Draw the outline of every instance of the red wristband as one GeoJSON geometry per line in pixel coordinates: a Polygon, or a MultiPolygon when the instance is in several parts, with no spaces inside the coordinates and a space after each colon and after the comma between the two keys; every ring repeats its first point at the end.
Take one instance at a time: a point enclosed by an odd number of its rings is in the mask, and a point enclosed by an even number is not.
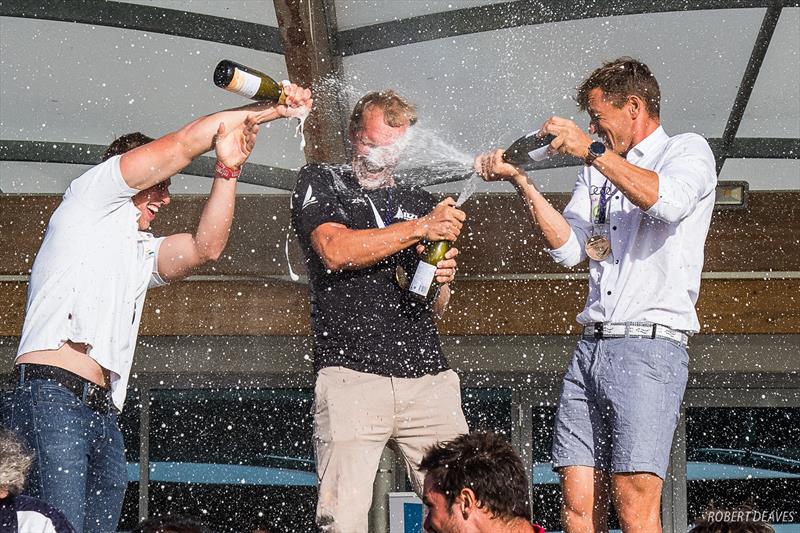
{"type": "Polygon", "coordinates": [[[237,179],[241,174],[241,168],[235,169],[228,167],[218,160],[217,161],[215,167],[215,172],[216,176],[226,179],[237,179]]]}

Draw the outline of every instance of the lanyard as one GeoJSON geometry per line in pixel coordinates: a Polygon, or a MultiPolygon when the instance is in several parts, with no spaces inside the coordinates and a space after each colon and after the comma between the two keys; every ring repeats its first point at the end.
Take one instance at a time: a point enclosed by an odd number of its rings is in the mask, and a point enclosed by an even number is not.
{"type": "Polygon", "coordinates": [[[394,219],[393,206],[392,189],[387,187],[387,207],[386,214],[382,216],[379,212],[369,195],[366,196],[372,208],[373,212],[378,228],[384,228],[392,223],[394,219]]]}
{"type": "Polygon", "coordinates": [[[591,180],[589,184],[590,208],[590,218],[593,223],[600,224],[605,224],[609,216],[610,218],[610,211],[609,198],[619,189],[615,188],[613,191],[605,192],[610,189],[608,179],[606,179],[600,190],[600,196],[597,207],[597,216],[595,219],[592,203],[591,180]]]}

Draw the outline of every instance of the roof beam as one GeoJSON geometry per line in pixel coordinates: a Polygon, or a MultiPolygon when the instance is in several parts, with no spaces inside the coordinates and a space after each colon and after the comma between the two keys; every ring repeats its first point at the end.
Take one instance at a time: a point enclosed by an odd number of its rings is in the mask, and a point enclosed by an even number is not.
{"type": "MultiPolygon", "coordinates": [[[[100,157],[107,147],[102,145],[36,141],[0,140],[0,161],[12,161],[46,163],[65,163],[94,165],[100,162],[100,157]]],[[[800,159],[800,138],[737,138],[726,147],[722,138],[709,138],[708,141],[717,160],[722,158],[743,159],[800,159]]],[[[296,180],[296,172],[292,170],[251,163],[246,163],[240,182],[288,190],[292,190],[296,180]]],[[[416,168],[404,171],[398,177],[398,181],[408,181],[425,186],[458,181],[466,179],[465,175],[449,173],[436,173],[424,168],[416,168]]],[[[555,156],[529,166],[527,170],[541,170],[577,166],[583,163],[579,159],[555,156]]],[[[213,176],[213,159],[203,156],[195,161],[181,173],[209,177],[213,176]]]]}
{"type": "Polygon", "coordinates": [[[508,28],[602,17],[668,12],[722,9],[767,8],[777,5],[796,6],[800,4],[795,0],[664,0],[658,3],[642,2],[638,0],[610,0],[606,3],[593,0],[578,0],[571,2],[563,2],[547,0],[517,0],[506,2],[453,10],[375,24],[342,31],[337,36],[337,50],[340,55],[346,56],[409,44],[462,35],[508,28]]]}
{"type": "Polygon", "coordinates": [[[765,14],[741,82],[722,136],[720,149],[715,153],[717,174],[719,174],[728,156],[727,151],[732,145],[735,139],[748,103],[782,11],[782,7],[777,1],[774,5],[770,6],[765,14]]]}
{"type": "Polygon", "coordinates": [[[333,0],[274,0],[275,9],[278,20],[288,73],[291,80],[303,86],[312,88],[315,100],[314,111],[307,120],[305,129],[306,145],[305,151],[307,162],[341,163],[345,161],[346,147],[346,124],[347,116],[343,92],[340,88],[340,82],[344,77],[340,56],[334,52],[334,43],[337,30],[333,0]]]}
{"type": "Polygon", "coordinates": [[[245,21],[153,6],[102,0],[75,0],[68,2],[54,2],[50,0],[16,0],[12,2],[0,2],[0,16],[5,16],[87,24],[144,31],[226,44],[267,52],[282,54],[283,50],[278,28],[245,21]]]}
{"type": "MultiPolygon", "coordinates": [[[[0,140],[0,161],[6,161],[95,165],[101,162],[101,157],[107,147],[103,145],[37,141],[0,140]]],[[[291,190],[294,186],[296,179],[296,171],[277,167],[252,163],[245,163],[239,182],[286,190],[291,190]]],[[[199,157],[183,170],[181,174],[210,177],[214,177],[214,170],[215,160],[210,157],[199,157]]]]}

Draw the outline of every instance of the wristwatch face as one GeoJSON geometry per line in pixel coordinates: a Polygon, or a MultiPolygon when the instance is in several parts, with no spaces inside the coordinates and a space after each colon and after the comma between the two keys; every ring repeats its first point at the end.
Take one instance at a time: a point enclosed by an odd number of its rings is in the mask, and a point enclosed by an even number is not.
{"type": "Polygon", "coordinates": [[[603,155],[606,150],[606,146],[601,142],[599,141],[595,141],[590,144],[589,151],[596,157],[603,155]]]}

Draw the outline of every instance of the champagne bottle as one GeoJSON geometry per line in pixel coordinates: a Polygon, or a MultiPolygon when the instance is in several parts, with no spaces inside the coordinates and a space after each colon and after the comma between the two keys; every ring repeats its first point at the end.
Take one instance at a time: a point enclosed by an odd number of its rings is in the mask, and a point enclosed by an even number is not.
{"type": "Polygon", "coordinates": [[[451,242],[444,240],[426,243],[425,249],[410,285],[409,290],[414,294],[424,299],[429,299],[431,286],[435,284],[434,278],[435,278],[436,265],[441,261],[445,259],[445,255],[450,248],[451,242]]]}
{"type": "Polygon", "coordinates": [[[265,100],[277,102],[283,105],[285,98],[282,86],[269,76],[259,71],[229,60],[221,60],[214,70],[213,81],[217,86],[247,98],[260,101],[265,100]]]}
{"type": "Polygon", "coordinates": [[[519,166],[527,165],[536,161],[540,161],[548,157],[548,145],[555,139],[555,135],[549,134],[540,137],[537,130],[518,139],[507,148],[503,154],[502,158],[507,163],[519,166]]]}

